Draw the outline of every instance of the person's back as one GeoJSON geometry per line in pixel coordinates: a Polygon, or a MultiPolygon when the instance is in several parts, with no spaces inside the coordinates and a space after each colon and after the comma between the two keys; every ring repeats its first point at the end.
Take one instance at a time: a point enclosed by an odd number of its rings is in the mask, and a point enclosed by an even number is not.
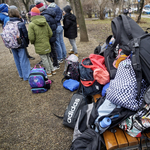
{"type": "Polygon", "coordinates": [[[34,44],[36,53],[40,55],[42,61],[47,73],[47,76],[52,76],[52,74],[56,74],[56,73],[53,66],[49,56],[49,54],[51,51],[51,47],[49,41],[52,36],[52,31],[47,22],[46,21],[45,17],[40,15],[40,10],[36,7],[35,7],[31,9],[31,14],[32,18],[31,19],[31,23],[29,24],[28,31],[29,39],[32,45],[33,44],[34,44]]]}
{"type": "Polygon", "coordinates": [[[55,41],[56,46],[57,58],[59,63],[61,63],[64,61],[62,60],[66,58],[66,49],[63,39],[63,29],[61,25],[60,21],[62,18],[62,11],[54,2],[54,0],[46,0],[47,4],[48,4],[48,8],[52,8],[56,14],[56,15],[55,19],[57,23],[56,36],[56,43],[55,41]]]}

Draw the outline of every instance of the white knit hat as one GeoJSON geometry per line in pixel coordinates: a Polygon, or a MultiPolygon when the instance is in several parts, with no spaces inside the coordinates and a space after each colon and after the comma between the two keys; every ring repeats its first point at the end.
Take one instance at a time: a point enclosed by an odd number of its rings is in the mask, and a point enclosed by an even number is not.
{"type": "Polygon", "coordinates": [[[44,0],[34,0],[34,2],[35,4],[40,3],[41,3],[45,4],[44,0]]]}

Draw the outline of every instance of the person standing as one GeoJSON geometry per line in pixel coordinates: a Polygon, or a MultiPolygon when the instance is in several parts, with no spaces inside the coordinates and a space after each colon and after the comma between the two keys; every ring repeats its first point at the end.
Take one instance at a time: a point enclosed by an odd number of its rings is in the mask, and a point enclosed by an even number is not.
{"type": "Polygon", "coordinates": [[[46,20],[45,17],[40,15],[40,11],[37,7],[33,7],[31,10],[31,23],[29,23],[28,32],[28,36],[31,43],[32,44],[34,44],[35,48],[35,52],[40,55],[40,57],[46,70],[47,74],[47,76],[51,77],[53,75],[57,73],[54,70],[51,60],[49,56],[49,54],[51,51],[51,47],[49,41],[52,36],[53,33],[46,20]]]}
{"type": "Polygon", "coordinates": [[[53,61],[54,70],[56,70],[60,68],[58,63],[56,51],[55,45],[56,39],[56,34],[57,24],[55,19],[56,15],[52,8],[45,9],[45,5],[42,3],[37,3],[36,5],[37,9],[38,7],[40,11],[42,16],[44,16],[51,29],[53,33],[53,35],[50,40],[51,50],[50,57],[52,57],[53,61]]]}
{"type": "Polygon", "coordinates": [[[56,43],[55,41],[56,45],[56,48],[58,63],[63,63],[63,59],[67,58],[66,57],[66,49],[63,38],[63,27],[61,26],[61,22],[60,22],[62,18],[62,11],[59,6],[55,4],[54,0],[46,0],[46,2],[48,6],[48,8],[52,8],[56,14],[56,15],[55,19],[57,23],[56,36],[56,43]]]}
{"type": "Polygon", "coordinates": [[[75,39],[77,36],[77,24],[75,15],[72,14],[71,11],[72,10],[70,6],[68,5],[64,7],[63,10],[64,15],[63,18],[63,23],[64,27],[63,25],[64,31],[64,37],[68,38],[70,43],[72,46],[72,50],[70,53],[71,55],[71,52],[73,53],[72,54],[74,53],[78,58],[78,53],[75,39]]]}
{"type": "MultiPolygon", "coordinates": [[[[28,58],[27,55],[25,48],[26,47],[28,47],[29,41],[28,37],[28,33],[25,25],[24,22],[19,22],[18,24],[18,28],[20,33],[21,40],[22,38],[22,43],[20,47],[19,48],[11,49],[13,54],[15,63],[19,74],[20,79],[21,78],[23,78],[23,80],[27,81],[30,73],[30,63],[28,58]]],[[[9,18],[10,16],[10,21],[14,22],[19,21],[20,21],[20,15],[18,10],[16,9],[10,9],[8,12],[9,18]]]]}

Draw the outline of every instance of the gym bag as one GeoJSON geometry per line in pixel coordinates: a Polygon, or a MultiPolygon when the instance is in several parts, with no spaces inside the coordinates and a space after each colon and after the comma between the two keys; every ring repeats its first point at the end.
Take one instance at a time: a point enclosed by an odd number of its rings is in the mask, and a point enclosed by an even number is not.
{"type": "Polygon", "coordinates": [[[86,101],[83,95],[80,90],[80,86],[82,85],[80,85],[76,93],[74,93],[68,105],[64,114],[63,121],[63,125],[68,126],[66,127],[74,128],[79,114],[80,108],[81,110],[83,106],[86,105],[86,101]]]}
{"type": "Polygon", "coordinates": [[[31,70],[28,81],[30,85],[31,89],[32,92],[35,93],[43,93],[47,91],[49,89],[50,89],[51,80],[49,80],[48,81],[47,74],[44,68],[39,65],[39,68],[36,67],[36,64],[35,67],[31,70]]]}

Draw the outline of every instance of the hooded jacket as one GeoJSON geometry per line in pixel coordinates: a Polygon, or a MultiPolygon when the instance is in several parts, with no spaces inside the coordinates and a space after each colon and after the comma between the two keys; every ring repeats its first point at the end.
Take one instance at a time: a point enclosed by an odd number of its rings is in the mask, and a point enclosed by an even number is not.
{"type": "Polygon", "coordinates": [[[74,16],[72,13],[68,13],[64,15],[63,23],[64,27],[63,25],[64,31],[64,37],[71,39],[73,39],[77,37],[77,26],[75,14],[74,16]]]}
{"type": "Polygon", "coordinates": [[[52,10],[54,9],[48,8],[44,10],[41,14],[41,15],[45,17],[47,22],[49,25],[53,33],[53,35],[50,40],[51,44],[52,43],[56,41],[56,35],[57,23],[55,19],[56,15],[54,11],[52,10]]]}
{"type": "Polygon", "coordinates": [[[16,21],[20,21],[18,24],[18,28],[20,32],[20,36],[23,41],[20,47],[22,48],[27,47],[28,47],[29,42],[28,35],[28,31],[27,30],[24,22],[22,22],[22,19],[16,17],[12,17],[11,19],[10,17],[10,21],[15,22],[16,21]]]}
{"type": "Polygon", "coordinates": [[[43,16],[33,16],[31,19],[31,23],[29,24],[28,31],[28,36],[31,43],[32,44],[34,44],[35,48],[35,52],[38,54],[43,55],[51,52],[51,49],[49,41],[52,36],[52,34],[53,34],[51,29],[46,21],[45,17],[43,16]]]}

